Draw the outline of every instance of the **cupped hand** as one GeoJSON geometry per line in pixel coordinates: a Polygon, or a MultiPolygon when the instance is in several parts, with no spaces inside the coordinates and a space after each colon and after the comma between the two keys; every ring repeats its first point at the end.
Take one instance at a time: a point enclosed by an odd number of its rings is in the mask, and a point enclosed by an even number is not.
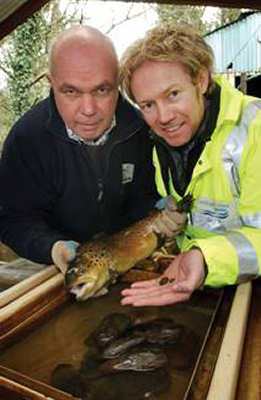
{"type": "Polygon", "coordinates": [[[137,282],[133,283],[130,288],[122,290],[123,299],[121,301],[121,305],[144,306],[163,306],[183,302],[189,299],[193,292],[203,284],[205,277],[204,257],[199,249],[192,249],[187,252],[179,254],[172,262],[160,278],[147,281],[137,282]]]}

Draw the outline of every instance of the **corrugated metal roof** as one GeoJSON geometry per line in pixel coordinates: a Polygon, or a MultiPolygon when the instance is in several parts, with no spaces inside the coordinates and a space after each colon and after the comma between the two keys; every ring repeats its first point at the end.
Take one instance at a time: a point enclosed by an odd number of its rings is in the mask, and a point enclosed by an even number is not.
{"type": "Polygon", "coordinates": [[[214,51],[215,55],[215,70],[219,73],[227,72],[229,69],[236,73],[240,73],[244,72],[249,73],[260,73],[261,69],[261,12],[257,12],[253,13],[248,13],[245,18],[238,19],[238,20],[219,29],[205,36],[206,41],[210,44],[214,51]]]}
{"type": "Polygon", "coordinates": [[[256,12],[257,11],[245,11],[247,12],[242,12],[237,19],[233,21],[223,25],[207,33],[205,36],[206,38],[208,35],[212,35],[213,33],[223,29],[233,24],[238,23],[238,22],[243,20],[249,16],[250,15],[256,12]]]}

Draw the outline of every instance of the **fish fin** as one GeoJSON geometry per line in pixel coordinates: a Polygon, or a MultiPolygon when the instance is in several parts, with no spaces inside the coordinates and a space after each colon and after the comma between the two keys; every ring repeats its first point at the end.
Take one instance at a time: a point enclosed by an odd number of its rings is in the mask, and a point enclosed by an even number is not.
{"type": "Polygon", "coordinates": [[[93,297],[99,297],[104,295],[108,293],[108,288],[106,287],[104,287],[102,288],[95,293],[93,297]]]}
{"type": "Polygon", "coordinates": [[[117,281],[120,274],[114,269],[112,268],[109,269],[109,274],[110,278],[109,280],[109,284],[113,284],[117,282],[115,281],[117,281]]]}

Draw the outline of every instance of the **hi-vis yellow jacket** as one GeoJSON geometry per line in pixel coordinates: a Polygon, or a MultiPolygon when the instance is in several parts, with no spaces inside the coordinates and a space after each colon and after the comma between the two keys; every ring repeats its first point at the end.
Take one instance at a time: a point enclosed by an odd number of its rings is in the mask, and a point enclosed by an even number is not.
{"type": "MultiPolygon", "coordinates": [[[[244,95],[233,87],[223,78],[216,78],[217,83],[221,86],[220,110],[216,126],[210,141],[206,145],[195,167],[186,193],[191,193],[195,199],[186,231],[179,241],[181,251],[186,251],[193,247],[197,247],[201,249],[208,267],[208,273],[205,284],[215,287],[243,282],[261,275],[261,99],[244,95]]],[[[154,149],[154,162],[156,169],[156,181],[159,193],[163,196],[167,195],[162,176],[156,149],[154,149]]],[[[170,181],[171,193],[176,200],[180,199],[170,181]]]]}

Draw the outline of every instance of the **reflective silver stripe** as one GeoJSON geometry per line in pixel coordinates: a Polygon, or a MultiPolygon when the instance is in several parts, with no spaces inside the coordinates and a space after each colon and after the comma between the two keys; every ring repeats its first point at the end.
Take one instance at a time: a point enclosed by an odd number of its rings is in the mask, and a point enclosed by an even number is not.
{"type": "Polygon", "coordinates": [[[233,209],[234,203],[230,204],[218,203],[202,198],[194,201],[194,207],[191,213],[191,223],[196,226],[206,229],[213,232],[222,233],[232,229],[236,229],[242,226],[246,226],[258,229],[261,229],[261,213],[255,213],[247,215],[241,216],[238,215],[237,210],[233,209]]]}
{"type": "Polygon", "coordinates": [[[261,213],[253,213],[255,214],[248,215],[244,215],[244,217],[241,217],[242,223],[245,226],[253,227],[254,228],[261,229],[261,213]]]}
{"type": "Polygon", "coordinates": [[[242,234],[238,232],[230,232],[225,235],[229,242],[233,245],[236,250],[238,256],[239,272],[236,284],[237,283],[241,283],[249,280],[254,278],[258,276],[259,270],[258,260],[256,252],[249,240],[242,234]]]}
{"type": "Polygon", "coordinates": [[[239,124],[233,128],[222,150],[222,155],[223,165],[228,177],[230,183],[230,187],[233,195],[233,201],[230,203],[218,203],[205,198],[201,198],[195,201],[191,218],[192,224],[214,232],[222,233],[229,230],[239,228],[243,225],[249,226],[257,228],[261,228],[261,215],[257,213],[255,214],[242,217],[238,213],[238,204],[240,193],[239,168],[244,147],[248,137],[249,126],[251,122],[255,118],[257,113],[261,108],[261,101],[257,100],[250,103],[246,106],[239,124]]]}
{"type": "Polygon", "coordinates": [[[238,198],[240,194],[240,189],[239,174],[238,172],[242,154],[248,135],[248,129],[251,122],[255,118],[257,113],[261,108],[261,101],[257,100],[249,103],[244,110],[240,123],[240,125],[234,127],[230,134],[226,143],[223,149],[222,156],[224,167],[229,179],[232,192],[235,199],[239,199],[238,198]]]}
{"type": "Polygon", "coordinates": [[[204,198],[200,198],[196,200],[195,199],[193,209],[191,215],[191,223],[196,226],[213,232],[222,233],[226,232],[228,230],[239,228],[243,225],[238,214],[234,208],[234,203],[230,204],[226,203],[220,203],[204,198]]]}

